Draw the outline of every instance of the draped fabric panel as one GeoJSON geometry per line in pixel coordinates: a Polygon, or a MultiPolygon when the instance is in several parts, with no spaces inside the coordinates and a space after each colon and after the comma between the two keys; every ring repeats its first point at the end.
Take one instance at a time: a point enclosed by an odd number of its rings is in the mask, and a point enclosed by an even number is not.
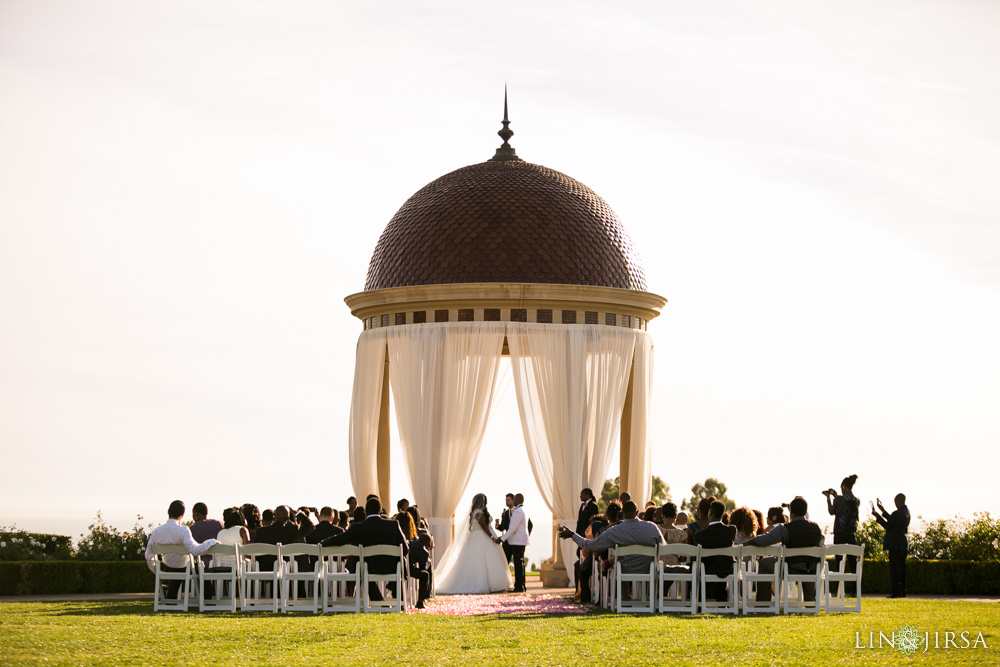
{"type": "MultiPolygon", "coordinates": [[[[534,477],[544,500],[558,525],[575,525],[580,493],[581,488],[601,489],[607,474],[620,424],[637,334],[635,330],[616,327],[536,324],[511,322],[507,324],[509,350],[523,431],[534,477]]],[[[561,541],[564,562],[572,564],[576,546],[570,541],[561,541]]],[[[573,570],[568,565],[567,573],[573,586],[573,570]]]]}
{"type": "Polygon", "coordinates": [[[363,506],[363,499],[369,494],[378,492],[377,448],[386,344],[386,335],[383,329],[364,331],[359,338],[356,350],[356,361],[349,427],[349,466],[354,493],[363,506]]]}
{"type": "Polygon", "coordinates": [[[653,349],[651,336],[644,332],[636,332],[636,340],[634,356],[630,451],[628,474],[629,484],[629,491],[640,508],[650,499],[652,490],[651,469],[651,449],[648,426],[650,413],[653,365],[653,349]]]}
{"type": "Polygon", "coordinates": [[[451,520],[467,485],[477,458],[493,403],[504,338],[505,322],[463,322],[408,325],[386,328],[390,369],[390,382],[395,402],[401,447],[415,500],[428,520],[438,553],[442,555],[452,540],[451,520]]]}

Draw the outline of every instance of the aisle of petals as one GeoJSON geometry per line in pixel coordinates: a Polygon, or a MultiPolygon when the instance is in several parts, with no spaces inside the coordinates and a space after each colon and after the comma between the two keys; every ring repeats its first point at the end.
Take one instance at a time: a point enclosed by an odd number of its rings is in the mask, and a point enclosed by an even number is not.
{"type": "Polygon", "coordinates": [[[435,597],[423,610],[414,610],[414,613],[465,616],[496,614],[550,614],[555,613],[584,614],[590,611],[592,606],[574,603],[571,599],[555,595],[455,595],[435,597]]]}

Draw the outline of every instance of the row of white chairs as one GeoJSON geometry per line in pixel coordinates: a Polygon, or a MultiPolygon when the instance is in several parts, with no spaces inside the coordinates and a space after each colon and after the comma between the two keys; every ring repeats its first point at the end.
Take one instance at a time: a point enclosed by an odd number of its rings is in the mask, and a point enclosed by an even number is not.
{"type": "Polygon", "coordinates": [[[347,545],[326,547],[307,544],[276,545],[252,543],[243,546],[215,544],[202,555],[213,558],[207,567],[199,557],[192,556],[183,545],[154,545],[155,570],[154,611],[169,610],[187,611],[196,602],[199,611],[265,610],[275,612],[303,611],[315,613],[342,612],[401,612],[411,608],[417,599],[417,579],[407,576],[407,564],[400,546],[381,545],[365,547],[347,545]],[[369,571],[368,559],[376,556],[396,558],[396,570],[389,574],[377,574],[369,571]],[[184,566],[179,572],[164,569],[163,555],[183,556],[184,566]],[[176,599],[167,599],[164,588],[168,582],[178,582],[179,590],[176,599]],[[383,594],[383,600],[370,599],[369,583],[376,584],[383,594]],[[275,559],[272,568],[262,568],[259,560],[261,556],[275,559]],[[357,558],[355,572],[348,572],[345,566],[347,558],[357,558]],[[302,567],[299,560],[308,557],[312,562],[312,568],[302,567]],[[395,596],[385,595],[389,584],[395,584],[395,596]],[[300,582],[307,593],[300,596],[300,582]]]}
{"type": "Polygon", "coordinates": [[[620,546],[613,549],[614,567],[603,573],[596,563],[592,573],[591,588],[595,603],[617,612],[677,612],[726,614],[777,613],[861,612],[861,586],[864,546],[838,545],[791,549],[778,545],[765,547],[747,546],[710,549],[684,544],[671,544],[658,546],[620,546]],[[724,577],[706,573],[705,559],[714,556],[734,558],[732,570],[724,577]],[[651,558],[649,570],[641,573],[622,572],[621,558],[625,556],[645,556],[651,558]],[[798,557],[816,559],[817,566],[813,572],[801,572],[789,567],[788,559],[798,557]],[[727,597],[725,602],[710,599],[705,593],[711,584],[726,585],[727,597]],[[670,555],[684,561],[685,569],[672,571],[661,559],[670,555]],[[764,585],[773,591],[768,602],[757,601],[756,590],[764,585]],[[760,564],[765,558],[774,560],[773,572],[761,572],[760,564]],[[815,587],[815,600],[806,600],[803,589],[807,583],[815,587]],[[847,572],[848,557],[856,558],[856,572],[847,572]],[[848,598],[845,592],[848,584],[854,584],[856,598],[848,598]],[[841,556],[838,567],[832,568],[827,559],[841,556]],[[631,596],[623,596],[624,584],[631,584],[631,596]]]}

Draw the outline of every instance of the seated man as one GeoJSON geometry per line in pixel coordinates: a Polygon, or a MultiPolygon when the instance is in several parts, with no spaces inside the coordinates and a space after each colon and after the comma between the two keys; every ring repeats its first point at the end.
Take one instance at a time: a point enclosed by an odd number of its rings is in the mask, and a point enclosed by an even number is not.
{"type": "MultiPolygon", "coordinates": [[[[323,546],[334,546],[353,545],[365,547],[380,545],[402,546],[404,559],[408,556],[409,546],[397,521],[380,517],[382,506],[378,496],[369,496],[365,506],[366,520],[353,523],[345,532],[328,538],[320,543],[323,546]]],[[[369,573],[378,574],[389,574],[395,572],[398,560],[388,556],[365,557],[369,573]]],[[[383,599],[376,583],[369,583],[369,599],[379,601],[383,599]]],[[[358,564],[356,559],[350,557],[345,565],[349,572],[354,572],[358,564]]]]}
{"type": "Polygon", "coordinates": [[[328,506],[324,506],[318,514],[319,522],[311,532],[306,537],[306,542],[310,544],[318,544],[329,537],[343,533],[345,530],[338,525],[338,511],[328,506]]]}
{"type": "MultiPolygon", "coordinates": [[[[223,526],[221,522],[215,519],[208,519],[207,514],[208,514],[207,505],[202,502],[198,502],[192,508],[192,518],[194,522],[190,527],[192,537],[198,542],[203,542],[209,539],[216,539],[223,526]]],[[[207,565],[211,564],[211,556],[202,556],[200,560],[207,565]]]]}
{"type": "MultiPolygon", "coordinates": [[[[559,536],[563,539],[572,539],[581,548],[593,552],[605,550],[613,546],[639,545],[648,546],[656,546],[664,544],[663,536],[655,524],[637,519],[637,505],[630,500],[622,505],[623,520],[618,524],[606,529],[596,538],[588,540],[564,526],[559,527],[559,536]]],[[[651,560],[648,556],[633,555],[623,557],[619,560],[623,573],[642,573],[648,571],[651,560]]]]}
{"type": "MultiPolygon", "coordinates": [[[[199,544],[192,536],[191,529],[179,523],[185,512],[185,504],[179,500],[175,500],[168,507],[168,521],[157,528],[150,535],[145,552],[145,558],[151,571],[156,571],[156,559],[153,552],[154,545],[184,545],[192,555],[197,556],[208,550],[212,546],[218,542],[214,539],[209,539],[199,544]]],[[[170,572],[183,572],[185,568],[185,558],[178,554],[167,554],[163,557],[163,570],[170,572]]],[[[167,597],[176,598],[182,581],[172,580],[167,583],[167,597]]]]}
{"type": "MultiPolygon", "coordinates": [[[[768,546],[781,543],[787,548],[817,547],[823,545],[824,537],[821,529],[816,523],[809,521],[805,518],[808,508],[807,500],[798,495],[789,505],[790,522],[786,523],[776,523],[768,532],[745,541],[745,546],[768,546]]],[[[790,573],[814,573],[820,562],[817,558],[797,556],[786,559],[790,573]]],[[[763,558],[759,564],[759,572],[763,574],[773,573],[776,562],[775,558],[763,558]]],[[[768,602],[771,598],[770,586],[758,585],[756,598],[758,602],[768,602]]],[[[803,596],[806,601],[815,601],[815,584],[803,583],[803,596]]]]}
{"type": "MultiPolygon", "coordinates": [[[[725,505],[721,501],[715,500],[709,504],[705,517],[708,523],[706,527],[693,533],[692,543],[706,549],[726,548],[734,545],[737,531],[734,526],[724,525],[721,520],[725,512],[725,505]]],[[[706,574],[723,577],[732,574],[735,558],[727,556],[710,556],[702,559],[706,574]]],[[[717,583],[706,584],[706,597],[712,597],[719,602],[727,602],[727,584],[717,583]]]]}

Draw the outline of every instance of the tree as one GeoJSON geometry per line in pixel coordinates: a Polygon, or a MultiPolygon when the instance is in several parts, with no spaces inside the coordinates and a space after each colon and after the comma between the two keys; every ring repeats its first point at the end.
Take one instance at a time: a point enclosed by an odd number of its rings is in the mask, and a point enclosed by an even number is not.
{"type": "MultiPolygon", "coordinates": [[[[618,499],[619,491],[620,477],[612,479],[607,479],[604,483],[600,497],[598,500],[599,508],[603,511],[612,499],[618,499]]],[[[651,500],[659,506],[671,500],[669,485],[664,482],[659,476],[652,475],[652,497],[648,500],[651,500]]],[[[640,503],[638,499],[632,498],[639,505],[640,503]]],[[[645,499],[640,504],[645,505],[645,499]]]]}
{"type": "Polygon", "coordinates": [[[704,484],[696,483],[691,489],[693,494],[691,498],[682,502],[681,506],[681,510],[688,512],[694,512],[703,499],[713,496],[725,505],[727,511],[732,511],[736,506],[735,502],[731,500],[726,496],[727,486],[719,481],[715,478],[707,478],[704,484]]]}

